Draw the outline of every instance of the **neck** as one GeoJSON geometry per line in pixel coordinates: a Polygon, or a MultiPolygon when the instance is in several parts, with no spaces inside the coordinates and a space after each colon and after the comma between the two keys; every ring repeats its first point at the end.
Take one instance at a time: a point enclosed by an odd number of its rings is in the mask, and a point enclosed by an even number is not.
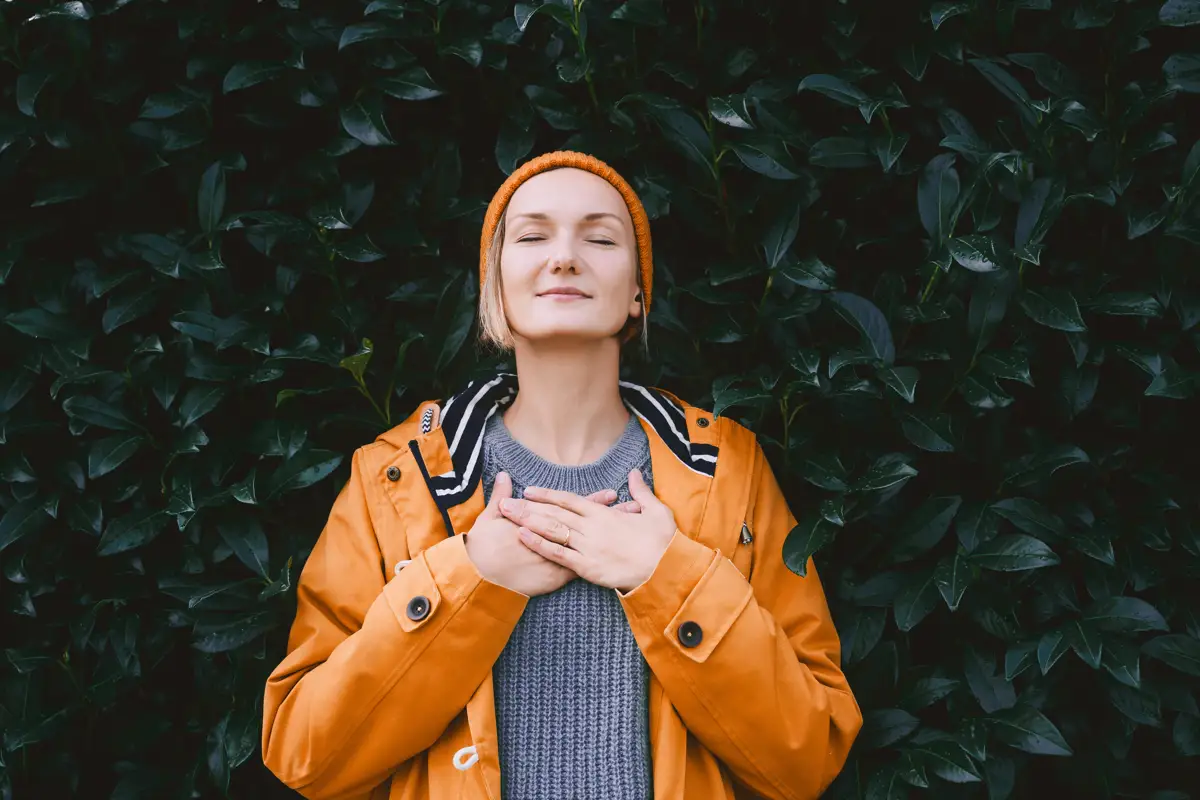
{"type": "Polygon", "coordinates": [[[614,339],[590,343],[582,351],[577,341],[563,346],[518,341],[515,352],[519,391],[511,406],[504,415],[504,422],[513,438],[543,459],[564,466],[587,464],[601,458],[620,437],[629,421],[629,413],[621,400],[619,390],[619,345],[614,339]]]}

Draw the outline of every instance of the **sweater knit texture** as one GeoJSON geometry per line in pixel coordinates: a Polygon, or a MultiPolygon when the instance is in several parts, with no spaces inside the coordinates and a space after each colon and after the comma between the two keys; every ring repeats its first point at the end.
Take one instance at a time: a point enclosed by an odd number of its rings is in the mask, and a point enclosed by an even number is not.
{"type": "MultiPolygon", "coordinates": [[[[649,668],[636,642],[615,591],[577,578],[555,592],[531,598],[493,669],[493,677],[503,800],[646,800],[653,797],[648,708],[649,668]]],[[[536,486],[572,492],[584,496],[606,489],[617,490],[619,503],[629,501],[628,472],[637,467],[651,486],[649,442],[637,418],[632,416],[620,439],[598,460],[581,466],[563,466],[547,461],[513,439],[498,413],[487,422],[483,453],[484,500],[489,500],[497,472],[504,471],[513,479],[513,497],[523,497],[526,486],[536,486]]]]}

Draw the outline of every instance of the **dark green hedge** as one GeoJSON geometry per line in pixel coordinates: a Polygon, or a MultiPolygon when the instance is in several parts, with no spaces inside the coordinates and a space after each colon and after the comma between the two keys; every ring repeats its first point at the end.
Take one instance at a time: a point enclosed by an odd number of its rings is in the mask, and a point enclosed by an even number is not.
{"type": "Polygon", "coordinates": [[[832,797],[1183,797],[1200,792],[1200,647],[1197,387],[1200,382],[1200,107],[1200,0],[975,0],[929,3],[858,0],[555,0],[540,6],[471,0],[113,0],[40,4],[0,3],[0,320],[0,408],[3,797],[282,797],[257,755],[262,680],[282,654],[299,571],[359,445],[478,371],[494,368],[472,346],[478,233],[486,200],[516,163],[555,147],[582,149],[610,161],[634,182],[653,218],[657,260],[650,363],[628,363],[631,375],[743,420],[758,432],[802,522],[779,555],[793,565],[816,552],[867,726],[832,797]]]}

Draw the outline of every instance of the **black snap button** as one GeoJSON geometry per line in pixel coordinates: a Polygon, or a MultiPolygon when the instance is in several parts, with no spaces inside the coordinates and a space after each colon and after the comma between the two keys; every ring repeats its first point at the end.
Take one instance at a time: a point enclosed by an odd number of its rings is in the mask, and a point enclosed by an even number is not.
{"type": "Polygon", "coordinates": [[[428,616],[430,609],[430,604],[428,600],[425,596],[416,596],[410,600],[407,606],[407,615],[410,620],[416,621],[420,621],[428,616]]]}
{"type": "Polygon", "coordinates": [[[700,626],[694,621],[686,621],[679,626],[677,634],[680,643],[686,647],[694,647],[700,644],[703,638],[703,632],[700,626]]]}
{"type": "Polygon", "coordinates": [[[389,466],[386,471],[386,475],[389,480],[393,482],[399,480],[401,473],[400,469],[395,466],[389,466]]]}
{"type": "Polygon", "coordinates": [[[697,426],[702,428],[706,428],[710,425],[710,420],[705,417],[701,417],[697,419],[697,426]]]}

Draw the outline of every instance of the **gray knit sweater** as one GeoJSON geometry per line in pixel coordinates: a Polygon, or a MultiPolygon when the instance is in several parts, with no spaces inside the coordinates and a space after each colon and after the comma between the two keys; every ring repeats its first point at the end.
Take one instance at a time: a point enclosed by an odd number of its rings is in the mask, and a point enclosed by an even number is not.
{"type": "MultiPolygon", "coordinates": [[[[493,669],[503,800],[646,800],[653,795],[649,741],[648,688],[649,670],[633,636],[615,591],[577,578],[555,592],[531,598],[493,669]]],[[[512,477],[514,497],[522,497],[526,486],[539,486],[586,495],[605,489],[616,489],[619,502],[629,501],[628,472],[638,467],[651,486],[649,442],[636,417],[632,417],[622,436],[600,460],[582,466],[561,466],[541,458],[512,438],[498,413],[486,425],[483,455],[484,497],[489,500],[496,474],[503,470],[512,477]]]]}

